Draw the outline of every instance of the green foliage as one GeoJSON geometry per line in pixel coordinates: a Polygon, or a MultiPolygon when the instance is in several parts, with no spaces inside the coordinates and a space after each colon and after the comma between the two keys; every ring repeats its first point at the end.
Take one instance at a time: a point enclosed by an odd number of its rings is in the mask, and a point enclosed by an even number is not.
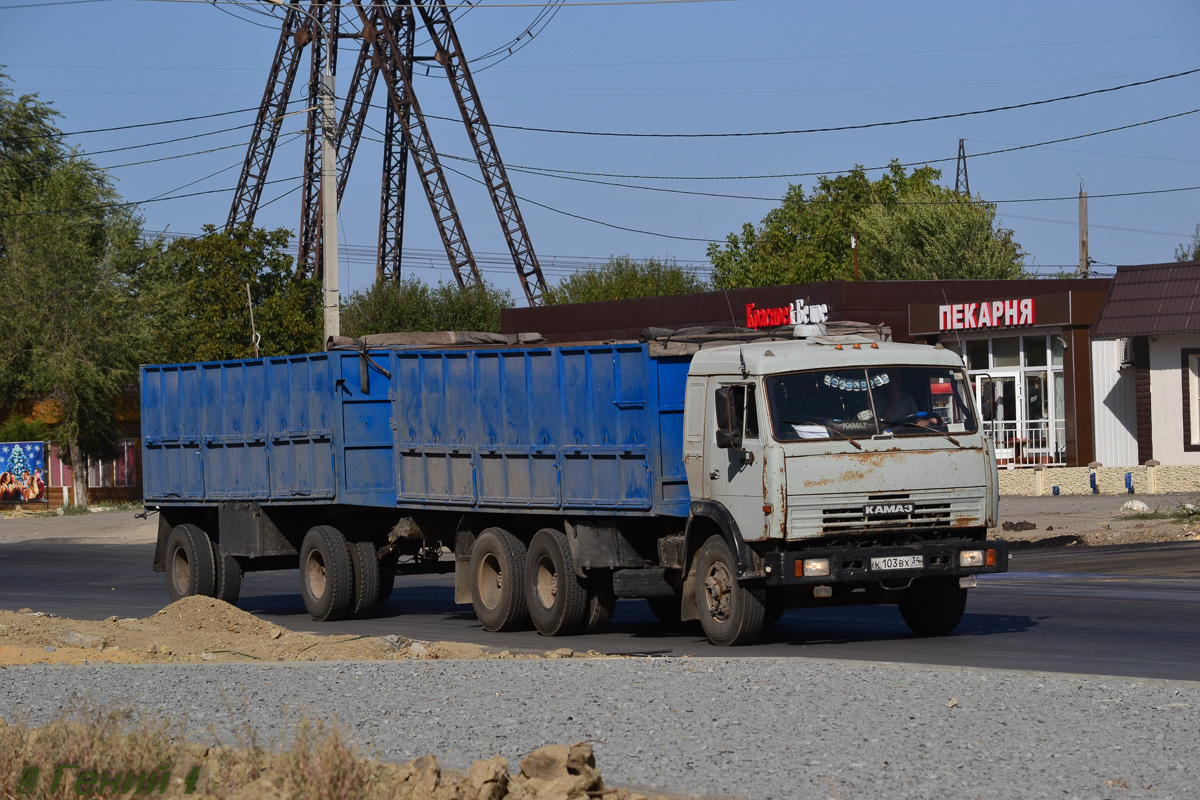
{"type": "Polygon", "coordinates": [[[1175,253],[1176,260],[1180,262],[1200,260],[1200,224],[1197,224],[1190,243],[1183,243],[1177,246],[1175,253]]]}
{"type": "Polygon", "coordinates": [[[25,442],[44,441],[50,438],[51,430],[46,424],[36,421],[28,421],[17,414],[11,414],[0,426],[0,442],[25,442]]]}
{"type": "Polygon", "coordinates": [[[0,339],[7,343],[0,353],[0,388],[11,401],[45,399],[55,403],[60,417],[51,439],[79,457],[107,455],[118,433],[111,400],[136,381],[139,324],[130,282],[147,255],[140,242],[140,220],[120,204],[107,176],[85,160],[69,153],[15,194],[7,196],[0,218],[0,239],[5,243],[0,258],[0,305],[6,309],[0,320],[0,339]]]}
{"type": "Polygon", "coordinates": [[[1011,278],[1021,276],[1023,254],[1008,231],[994,229],[995,207],[972,203],[935,183],[941,172],[926,166],[909,173],[895,160],[886,173],[872,182],[860,165],[845,175],[820,178],[809,196],[800,185],[791,185],[780,206],[767,213],[760,227],[744,224],[741,234],[731,233],[723,245],[711,244],[707,253],[714,266],[713,283],[719,289],[855,278],[851,234],[859,232],[859,278],[888,280],[959,277],[1011,278]]]}
{"type": "Polygon", "coordinates": [[[378,333],[395,332],[464,330],[490,332],[500,332],[500,311],[513,305],[512,293],[493,287],[485,282],[474,288],[463,288],[455,284],[428,285],[416,278],[409,278],[398,282],[380,281],[368,289],[352,293],[344,302],[341,313],[341,327],[343,335],[355,337],[378,333]]]}
{"type": "Polygon", "coordinates": [[[252,331],[257,330],[261,337],[259,355],[267,356],[311,352],[321,350],[323,323],[320,305],[321,282],[313,278],[299,279],[294,276],[293,260],[287,251],[289,232],[285,229],[270,231],[244,224],[227,233],[206,224],[200,237],[171,241],[140,274],[137,288],[149,330],[156,332],[147,346],[146,361],[165,362],[200,361],[253,357],[252,331]],[[253,311],[246,291],[249,283],[253,311]]]}
{"type": "MultiPolygon", "coordinates": [[[[59,113],[32,95],[16,96],[6,83],[11,79],[0,70],[0,213],[11,211],[10,205],[50,174],[69,153],[61,143],[61,133],[52,123],[59,113]]],[[[3,250],[3,239],[0,237],[0,254],[3,250]]]]}
{"type": "Polygon", "coordinates": [[[1023,253],[1012,237],[1012,230],[995,228],[995,206],[966,198],[941,186],[915,188],[904,195],[904,203],[890,208],[871,206],[862,211],[854,221],[859,237],[861,279],[866,280],[1009,279],[1023,276],[1023,253]]]}
{"type": "Polygon", "coordinates": [[[695,293],[704,291],[709,288],[704,280],[692,271],[676,264],[673,260],[663,261],[653,258],[638,261],[627,255],[611,257],[607,264],[595,270],[581,270],[563,278],[543,295],[545,304],[579,303],[695,293]]]}

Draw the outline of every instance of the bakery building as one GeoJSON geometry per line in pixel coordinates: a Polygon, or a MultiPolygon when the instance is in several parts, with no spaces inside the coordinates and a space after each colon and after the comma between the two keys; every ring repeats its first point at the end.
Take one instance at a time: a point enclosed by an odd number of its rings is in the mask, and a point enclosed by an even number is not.
{"type": "Polygon", "coordinates": [[[1092,358],[1089,333],[1099,314],[1113,279],[1104,278],[908,281],[832,281],[585,304],[508,309],[501,314],[504,333],[536,331],[553,343],[580,342],[636,338],[646,327],[677,328],[696,326],[738,326],[758,329],[805,323],[859,322],[879,326],[895,341],[938,344],[963,355],[988,429],[995,435],[998,462],[1003,467],[1084,466],[1095,460],[1092,358]]]}

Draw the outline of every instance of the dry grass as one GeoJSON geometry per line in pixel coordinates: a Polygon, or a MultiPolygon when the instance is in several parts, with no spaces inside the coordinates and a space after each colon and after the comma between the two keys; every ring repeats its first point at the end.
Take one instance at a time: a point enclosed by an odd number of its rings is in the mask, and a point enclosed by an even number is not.
{"type": "Polygon", "coordinates": [[[10,724],[0,718],[0,799],[77,797],[83,794],[158,794],[164,771],[168,774],[166,796],[187,796],[189,772],[193,777],[193,798],[258,797],[278,796],[303,800],[394,797],[380,777],[396,771],[397,767],[373,761],[348,744],[340,725],[304,717],[294,726],[289,743],[278,747],[263,747],[249,728],[240,730],[233,745],[221,745],[213,731],[211,746],[186,741],[182,724],[155,720],[120,708],[98,708],[85,702],[78,709],[64,712],[48,724],[36,728],[23,719],[10,724]],[[118,783],[100,787],[104,775],[118,783]]]}

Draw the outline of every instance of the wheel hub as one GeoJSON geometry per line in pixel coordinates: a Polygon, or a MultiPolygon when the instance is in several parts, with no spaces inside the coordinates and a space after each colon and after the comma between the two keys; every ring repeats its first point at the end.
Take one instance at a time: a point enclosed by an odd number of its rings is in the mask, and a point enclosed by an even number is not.
{"type": "Polygon", "coordinates": [[[723,622],[727,620],[731,613],[731,601],[732,577],[724,564],[717,562],[710,567],[704,579],[706,605],[710,617],[716,621],[723,622]]]}

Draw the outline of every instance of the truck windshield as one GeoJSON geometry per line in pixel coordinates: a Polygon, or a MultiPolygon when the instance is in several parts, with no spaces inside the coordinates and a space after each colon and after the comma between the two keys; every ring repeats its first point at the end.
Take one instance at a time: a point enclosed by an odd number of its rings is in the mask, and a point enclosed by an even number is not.
{"type": "Polygon", "coordinates": [[[935,367],[889,366],[873,368],[813,371],[767,376],[766,391],[774,437],[779,440],[866,438],[882,434],[901,436],[944,435],[948,433],[974,433],[979,427],[968,394],[968,384],[961,370],[935,367]]]}

